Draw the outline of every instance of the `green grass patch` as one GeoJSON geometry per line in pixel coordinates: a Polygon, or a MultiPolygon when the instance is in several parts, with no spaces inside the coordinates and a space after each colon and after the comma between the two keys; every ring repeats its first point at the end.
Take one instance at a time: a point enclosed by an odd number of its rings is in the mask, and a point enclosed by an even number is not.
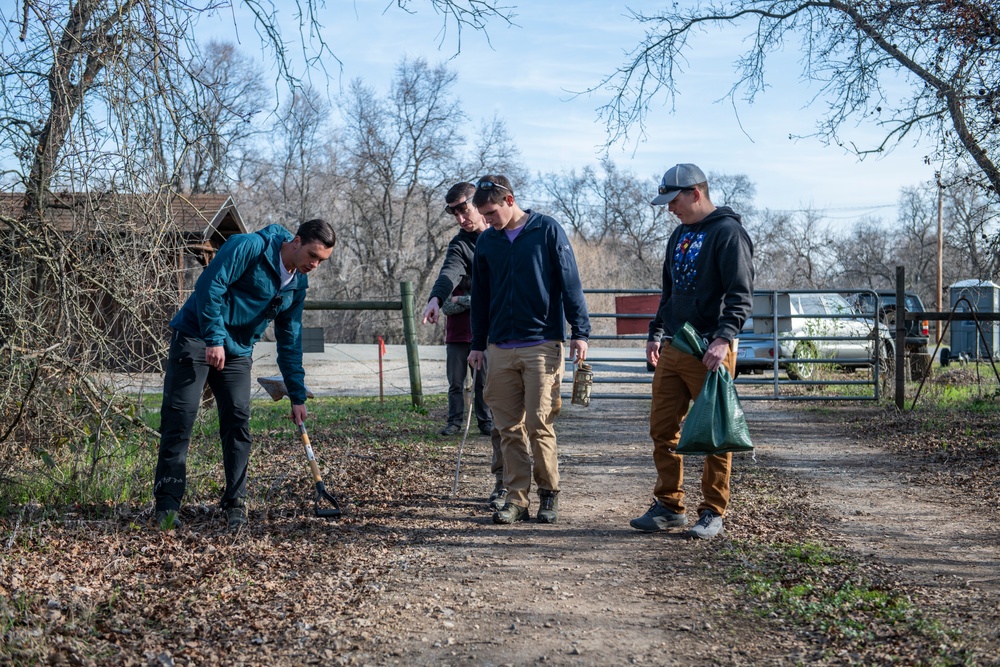
{"type": "MultiPolygon", "coordinates": [[[[44,451],[25,452],[16,473],[0,485],[0,512],[9,513],[26,504],[36,504],[60,513],[68,505],[99,514],[119,504],[149,503],[159,441],[151,432],[125,418],[99,418],[89,414],[81,425],[77,437],[61,437],[44,451]]],[[[393,452],[409,451],[418,446],[440,447],[441,442],[428,415],[428,409],[440,409],[447,399],[441,395],[425,397],[425,407],[414,409],[409,396],[386,397],[383,403],[372,397],[322,397],[308,401],[309,416],[306,423],[317,458],[333,458],[338,452],[359,449],[393,452]]],[[[201,410],[193,428],[187,462],[187,499],[196,502],[218,497],[223,489],[224,475],[216,405],[212,403],[201,410]]],[[[275,449],[286,448],[301,453],[300,436],[290,417],[289,402],[263,399],[252,402],[250,426],[254,444],[251,454],[251,476],[255,462],[265,461],[275,449]]],[[[127,417],[138,417],[138,422],[154,430],[159,428],[161,395],[145,393],[141,398],[125,397],[122,402],[130,408],[127,417]]],[[[305,470],[304,455],[296,471],[305,470]]]]}
{"type": "Polygon", "coordinates": [[[961,622],[951,625],[947,616],[935,615],[921,599],[921,593],[900,581],[891,567],[879,560],[833,545],[827,525],[833,519],[801,502],[805,492],[774,469],[765,465],[733,467],[733,511],[727,515],[727,533],[732,539],[716,542],[726,580],[747,612],[768,622],[776,618],[783,627],[796,629],[812,650],[805,662],[838,662],[839,658],[851,654],[851,664],[899,664],[952,665],[975,664],[979,657],[962,633],[961,622]]]}

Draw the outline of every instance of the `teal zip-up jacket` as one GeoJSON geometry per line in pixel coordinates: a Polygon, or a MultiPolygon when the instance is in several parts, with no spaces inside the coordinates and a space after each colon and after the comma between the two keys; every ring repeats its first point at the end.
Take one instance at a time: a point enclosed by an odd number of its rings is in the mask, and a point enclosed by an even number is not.
{"type": "Polygon", "coordinates": [[[269,323],[273,319],[277,348],[278,362],[291,402],[297,405],[304,404],[306,399],[302,361],[301,320],[308,281],[306,275],[300,273],[280,292],[280,250],[283,243],[294,239],[294,235],[279,224],[273,224],[257,232],[232,236],[225,242],[197,280],[194,292],[171,321],[170,326],[186,335],[202,339],[207,346],[223,346],[227,353],[234,356],[251,356],[254,344],[262,337],[269,323]]]}

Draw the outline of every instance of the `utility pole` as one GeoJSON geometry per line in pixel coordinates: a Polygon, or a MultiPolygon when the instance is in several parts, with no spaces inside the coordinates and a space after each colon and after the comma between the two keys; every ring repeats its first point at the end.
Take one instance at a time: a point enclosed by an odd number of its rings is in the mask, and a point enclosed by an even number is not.
{"type": "MultiPolygon", "coordinates": [[[[937,224],[938,228],[937,245],[937,264],[936,287],[936,309],[939,313],[944,311],[943,302],[943,186],[940,178],[940,174],[938,174],[937,182],[938,188],[937,224]]],[[[942,341],[942,322],[939,320],[935,322],[935,337],[938,344],[942,341]]]]}

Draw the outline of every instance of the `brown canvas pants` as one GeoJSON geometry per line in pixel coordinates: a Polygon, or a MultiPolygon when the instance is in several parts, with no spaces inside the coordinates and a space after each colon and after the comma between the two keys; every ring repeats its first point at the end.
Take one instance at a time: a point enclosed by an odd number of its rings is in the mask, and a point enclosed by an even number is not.
{"type": "MultiPolygon", "coordinates": [[[[677,513],[685,513],[683,501],[683,456],[675,453],[680,438],[681,424],[690,407],[690,402],[698,396],[708,372],[703,363],[693,356],[679,351],[665,344],[661,348],[653,380],[650,419],[650,433],[653,443],[653,456],[657,474],[654,496],[665,506],[677,513]]],[[[705,455],[701,487],[704,500],[698,505],[698,513],[707,508],[723,517],[730,498],[729,486],[732,454],[728,453],[723,455],[705,455]]],[[[723,363],[732,375],[735,370],[736,353],[731,348],[723,363]]]]}
{"type": "Polygon", "coordinates": [[[487,351],[489,369],[484,397],[493,414],[494,426],[500,433],[503,458],[504,482],[508,490],[507,502],[523,507],[529,507],[528,493],[533,476],[538,489],[559,491],[559,479],[554,421],[561,408],[560,392],[564,365],[564,345],[560,342],[548,342],[528,347],[505,349],[490,345],[487,351]]]}

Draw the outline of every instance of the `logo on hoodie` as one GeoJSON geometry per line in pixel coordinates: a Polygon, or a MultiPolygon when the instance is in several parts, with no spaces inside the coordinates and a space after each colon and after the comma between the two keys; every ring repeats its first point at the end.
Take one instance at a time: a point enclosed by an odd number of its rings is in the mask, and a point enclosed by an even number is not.
{"type": "Polygon", "coordinates": [[[686,232],[681,235],[674,249],[672,267],[672,276],[675,289],[680,292],[693,290],[698,278],[696,263],[704,242],[705,234],[704,230],[696,232],[686,232]]]}

